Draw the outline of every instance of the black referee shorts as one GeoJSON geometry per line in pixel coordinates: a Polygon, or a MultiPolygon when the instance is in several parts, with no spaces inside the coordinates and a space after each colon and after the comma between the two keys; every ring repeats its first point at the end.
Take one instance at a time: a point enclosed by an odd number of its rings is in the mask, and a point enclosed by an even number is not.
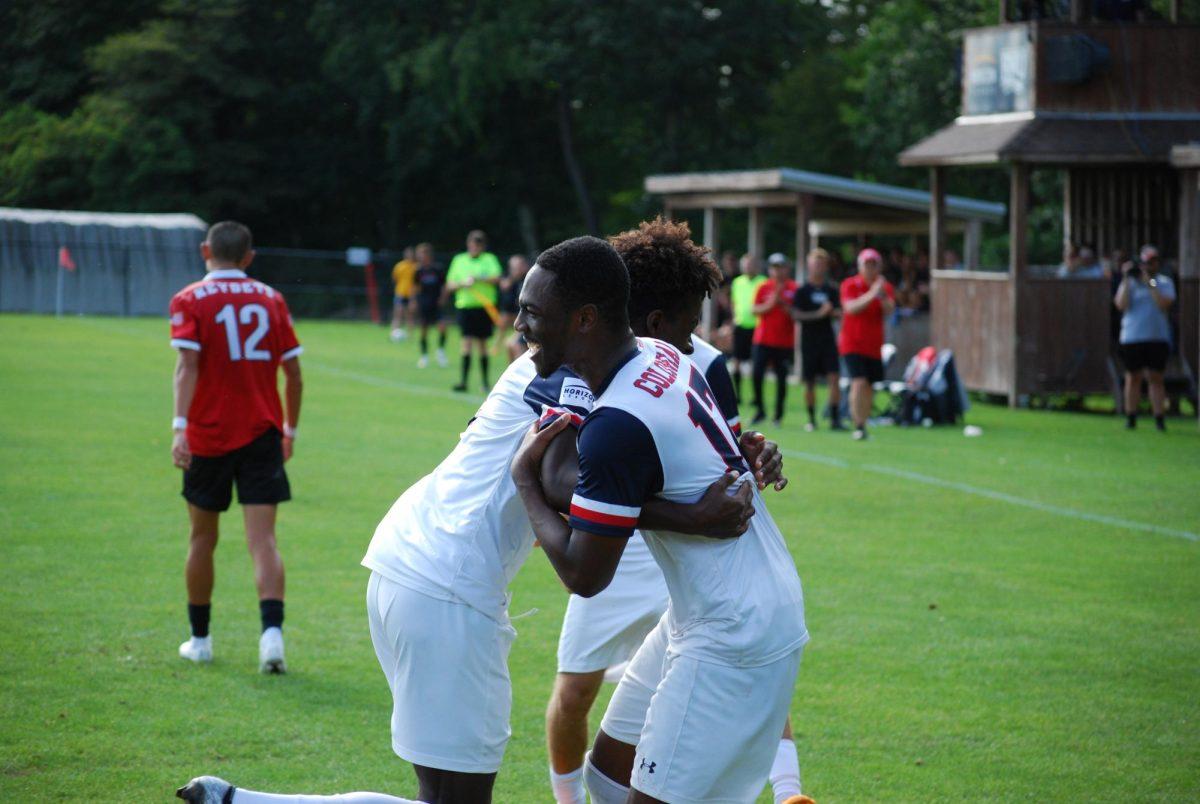
{"type": "Polygon", "coordinates": [[[801,342],[802,378],[806,383],[831,374],[840,374],[839,356],[836,344],[833,340],[816,340],[810,341],[806,339],[801,342]]]}
{"type": "Polygon", "coordinates": [[[494,333],[494,325],[491,318],[483,307],[459,308],[457,312],[457,320],[462,336],[488,340],[494,333]]]}
{"type": "Polygon", "coordinates": [[[183,497],[198,508],[215,512],[224,512],[230,507],[233,486],[236,481],[239,503],[243,505],[277,504],[291,499],[289,482],[284,469],[281,433],[272,427],[251,442],[224,455],[209,457],[193,455],[190,468],[183,472],[183,497]]]}
{"type": "Polygon", "coordinates": [[[733,357],[740,361],[752,360],[754,328],[750,328],[735,326],[733,332],[733,357]]]}
{"type": "Polygon", "coordinates": [[[1121,357],[1127,371],[1131,373],[1146,370],[1157,372],[1163,372],[1168,360],[1170,348],[1168,341],[1143,341],[1120,344],[1120,351],[1121,357]]]}

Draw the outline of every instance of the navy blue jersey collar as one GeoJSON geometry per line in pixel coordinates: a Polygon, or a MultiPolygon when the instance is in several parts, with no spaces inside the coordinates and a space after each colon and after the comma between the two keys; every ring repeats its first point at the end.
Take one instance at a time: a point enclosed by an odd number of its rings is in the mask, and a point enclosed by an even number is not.
{"type": "Polygon", "coordinates": [[[636,339],[634,347],[620,359],[597,389],[594,389],[594,395],[597,400],[604,393],[620,370],[629,362],[641,352],[641,343],[640,339],[636,339]]]}

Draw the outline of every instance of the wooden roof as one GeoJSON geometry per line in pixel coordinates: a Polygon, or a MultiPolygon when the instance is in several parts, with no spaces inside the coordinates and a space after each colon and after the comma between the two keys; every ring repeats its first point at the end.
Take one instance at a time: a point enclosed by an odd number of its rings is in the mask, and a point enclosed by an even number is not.
{"type": "MultiPolygon", "coordinates": [[[[862,219],[864,215],[895,220],[906,220],[918,216],[924,221],[930,209],[930,194],[925,191],[788,168],[755,170],[701,172],[654,175],[645,178],[644,187],[647,192],[664,196],[670,206],[684,208],[711,207],[730,208],[794,206],[802,196],[812,196],[814,204],[813,217],[828,220],[862,219]]],[[[1003,220],[1006,208],[1004,204],[956,196],[946,196],[946,215],[951,218],[999,222],[1003,220]]]]}
{"type": "Polygon", "coordinates": [[[1061,164],[1116,163],[1168,163],[1173,145],[1200,139],[1200,114],[1164,116],[1080,115],[1060,115],[1045,113],[1020,113],[959,119],[903,151],[899,156],[899,164],[907,166],[990,164],[1014,161],[1061,164]]]}

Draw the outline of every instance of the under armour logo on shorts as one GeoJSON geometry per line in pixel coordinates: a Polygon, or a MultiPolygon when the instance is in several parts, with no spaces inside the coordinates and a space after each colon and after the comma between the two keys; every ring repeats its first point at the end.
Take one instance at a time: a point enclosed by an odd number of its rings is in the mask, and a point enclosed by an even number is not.
{"type": "Polygon", "coordinates": [[[644,757],[638,769],[646,769],[648,773],[654,773],[654,769],[656,766],[656,762],[649,762],[648,765],[644,757]]]}

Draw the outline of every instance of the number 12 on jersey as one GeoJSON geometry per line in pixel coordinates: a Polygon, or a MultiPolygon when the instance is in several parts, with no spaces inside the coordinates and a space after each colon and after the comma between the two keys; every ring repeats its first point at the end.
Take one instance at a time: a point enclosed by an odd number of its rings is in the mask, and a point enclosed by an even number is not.
{"type": "Polygon", "coordinates": [[[268,311],[261,304],[247,304],[238,309],[232,304],[225,304],[215,317],[216,322],[224,325],[231,361],[247,360],[256,361],[270,361],[271,352],[257,348],[269,330],[270,323],[268,311]],[[257,321],[257,326],[242,343],[240,336],[239,322],[245,326],[257,321]]]}
{"type": "Polygon", "coordinates": [[[728,427],[720,416],[719,407],[706,381],[693,365],[690,370],[688,388],[686,395],[688,402],[688,416],[695,426],[701,429],[713,447],[725,463],[727,468],[740,474],[749,470],[728,427]]]}

